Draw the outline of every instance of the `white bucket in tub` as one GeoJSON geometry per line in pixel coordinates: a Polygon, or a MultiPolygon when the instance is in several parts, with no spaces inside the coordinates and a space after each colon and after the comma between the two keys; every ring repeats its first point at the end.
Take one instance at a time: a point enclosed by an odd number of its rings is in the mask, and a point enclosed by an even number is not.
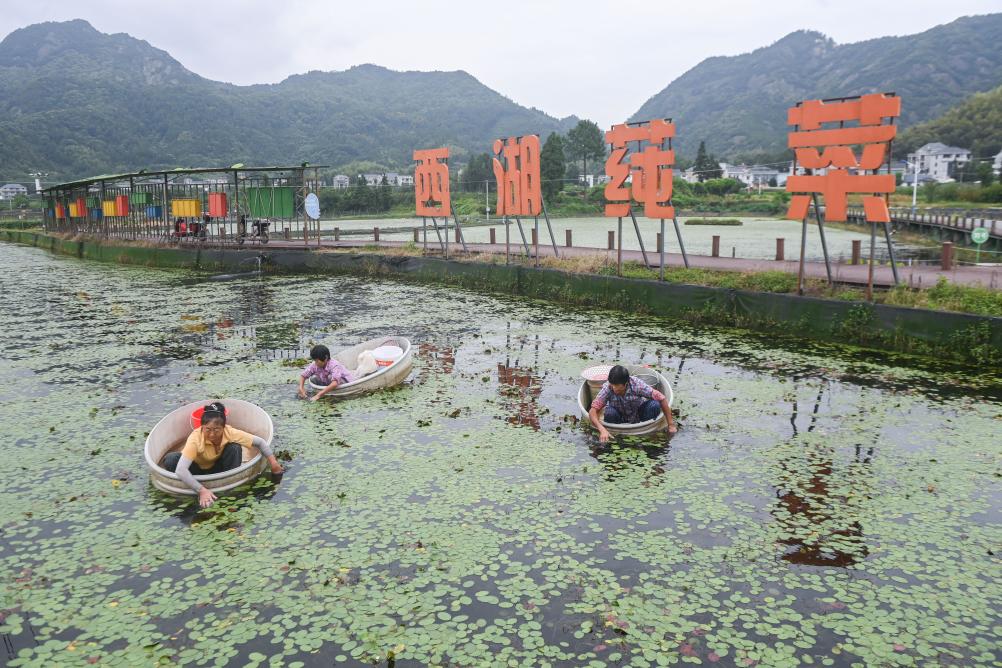
{"type": "Polygon", "coordinates": [[[391,345],[386,345],[375,348],[372,352],[377,365],[381,367],[386,367],[391,365],[403,356],[403,349],[397,346],[391,345]]]}
{"type": "Polygon", "coordinates": [[[587,382],[593,394],[597,394],[602,388],[604,384],[608,379],[608,375],[612,367],[611,365],[602,365],[590,367],[582,371],[581,375],[587,382]]]}

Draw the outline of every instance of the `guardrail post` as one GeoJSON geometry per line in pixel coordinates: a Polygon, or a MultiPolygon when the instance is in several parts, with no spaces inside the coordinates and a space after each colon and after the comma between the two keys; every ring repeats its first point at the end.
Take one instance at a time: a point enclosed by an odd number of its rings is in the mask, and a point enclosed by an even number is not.
{"type": "Polygon", "coordinates": [[[608,231],[608,250],[615,250],[615,231],[608,231]]]}
{"type": "Polygon", "coordinates": [[[944,270],[948,270],[952,269],[953,263],[953,248],[954,244],[948,241],[942,243],[941,260],[941,268],[944,270]]]}
{"type": "Polygon", "coordinates": [[[340,241],[340,228],[335,226],[334,231],[334,240],[336,241],[340,241]]]}
{"type": "Polygon", "coordinates": [[[378,226],[373,228],[374,240],[374,241],[378,242],[379,240],[379,228],[378,226]]]}
{"type": "Polygon", "coordinates": [[[572,229],[565,229],[565,247],[572,247],[572,229]]]}
{"type": "Polygon", "coordinates": [[[776,238],[776,252],[775,259],[778,261],[783,261],[785,258],[785,238],[776,238]]]}
{"type": "Polygon", "coordinates": [[[712,243],[711,252],[712,257],[719,257],[720,245],[720,235],[713,235],[712,239],[712,243]]]}
{"type": "Polygon", "coordinates": [[[413,239],[414,243],[418,243],[420,241],[419,237],[420,231],[416,226],[413,230],[413,239]]]}
{"type": "Polygon", "coordinates": [[[663,249],[663,243],[664,241],[661,233],[659,231],[656,235],[656,252],[660,254],[663,249]]]}
{"type": "Polygon", "coordinates": [[[491,245],[496,244],[496,233],[495,228],[491,227],[493,228],[489,228],[489,241],[491,245]]]}

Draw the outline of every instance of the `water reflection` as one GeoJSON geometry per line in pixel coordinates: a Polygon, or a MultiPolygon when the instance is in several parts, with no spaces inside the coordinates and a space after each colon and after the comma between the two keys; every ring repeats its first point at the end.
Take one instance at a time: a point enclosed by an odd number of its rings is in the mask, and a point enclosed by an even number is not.
{"type": "MultiPolygon", "coordinates": [[[[810,419],[807,432],[813,432],[816,426],[822,399],[827,383],[823,381],[819,387],[817,395],[813,405],[813,409],[810,414],[810,419]]],[[[799,414],[799,404],[795,397],[792,402],[792,412],[790,421],[792,428],[794,437],[798,435],[798,428],[797,421],[799,414]]]]}
{"type": "MultiPolygon", "coordinates": [[[[510,424],[520,426],[527,426],[535,430],[540,430],[540,416],[546,409],[540,407],[539,399],[541,394],[545,375],[538,372],[541,347],[541,340],[538,334],[532,337],[512,335],[512,321],[507,321],[506,326],[505,351],[506,355],[505,360],[497,362],[498,384],[498,394],[501,399],[501,405],[506,412],[505,421],[510,424]],[[528,366],[522,365],[521,358],[528,353],[531,357],[532,364],[528,366]],[[526,347],[531,339],[531,346],[527,352],[526,347]]],[[[551,341],[551,350],[554,345],[551,341]]]]}
{"type": "Polygon", "coordinates": [[[498,363],[497,367],[499,384],[498,393],[502,400],[502,405],[509,413],[505,419],[509,424],[527,426],[539,431],[540,423],[538,413],[538,400],[542,390],[542,378],[534,374],[532,369],[498,363]]]}
{"type": "Polygon", "coordinates": [[[789,563],[807,566],[848,567],[866,558],[868,551],[860,522],[854,515],[856,508],[849,496],[863,481],[857,479],[861,473],[868,473],[873,453],[873,447],[864,452],[859,444],[855,450],[855,462],[864,465],[836,473],[834,462],[836,453],[830,447],[814,439],[800,439],[797,434],[807,435],[815,431],[821,414],[822,400],[829,384],[822,382],[819,387],[811,409],[807,428],[802,433],[798,428],[799,404],[794,398],[790,421],[793,431],[790,454],[779,462],[779,474],[775,486],[778,504],[771,510],[786,536],[777,542],[790,548],[780,557],[789,563]]]}
{"type": "Polygon", "coordinates": [[[422,342],[417,345],[417,356],[425,362],[418,376],[418,380],[425,380],[429,375],[440,374],[452,374],[456,363],[455,355],[456,351],[455,347],[428,342],[422,342]]]}

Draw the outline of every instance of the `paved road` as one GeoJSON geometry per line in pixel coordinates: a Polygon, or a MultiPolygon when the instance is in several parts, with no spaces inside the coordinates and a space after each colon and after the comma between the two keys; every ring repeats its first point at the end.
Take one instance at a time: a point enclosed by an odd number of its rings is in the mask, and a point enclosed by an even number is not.
{"type": "MultiPolygon", "coordinates": [[[[961,266],[948,271],[941,270],[938,265],[898,266],[900,283],[917,287],[934,286],[941,275],[952,283],[1002,289],[1002,267],[985,267],[961,266]]],[[[794,274],[798,273],[798,262],[794,260],[783,261],[717,257],[689,254],[690,267],[739,272],[782,271],[794,274]]],[[[866,285],[868,278],[868,265],[832,264],[833,279],[841,283],[866,285]]],[[[558,246],[561,257],[599,256],[615,262],[617,252],[599,248],[558,246]]],[[[345,240],[339,241],[323,240],[322,247],[353,248],[367,246],[399,247],[409,243],[400,241],[345,240]]],[[[874,285],[887,287],[894,284],[891,266],[874,266],[874,285]]],[[[505,254],[505,244],[472,243],[466,245],[471,252],[505,254]]],[[[806,262],[805,273],[808,278],[826,279],[825,265],[820,262],[806,262]]],[[[301,243],[274,240],[263,249],[269,250],[285,247],[302,247],[301,243]]],[[[641,251],[623,250],[623,261],[643,262],[641,251]]],[[[666,266],[683,266],[682,255],[669,252],[666,256],[666,266]]],[[[540,257],[554,256],[553,248],[548,245],[539,245],[540,257]]],[[[658,254],[648,251],[648,259],[654,267],[658,267],[658,254]]],[[[429,251],[441,255],[441,247],[428,243],[429,251]]],[[[450,243],[450,253],[461,249],[460,244],[450,243]]],[[[522,247],[512,244],[512,254],[518,253],[522,247]]],[[[247,248],[257,248],[248,244],[247,248]]]]}

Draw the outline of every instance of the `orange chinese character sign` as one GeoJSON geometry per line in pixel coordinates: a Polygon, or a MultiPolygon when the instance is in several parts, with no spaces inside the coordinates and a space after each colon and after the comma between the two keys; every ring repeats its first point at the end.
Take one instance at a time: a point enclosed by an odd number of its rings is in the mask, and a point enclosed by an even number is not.
{"type": "Polygon", "coordinates": [[[884,164],[897,129],[892,120],[901,114],[901,98],[887,94],[870,94],[860,97],[831,102],[816,100],[805,101],[788,110],[788,123],[797,128],[788,135],[788,146],[795,151],[797,164],[808,170],[826,169],[824,174],[792,175],[787,179],[786,192],[794,193],[787,214],[789,219],[800,220],[806,218],[812,196],[824,196],[825,219],[831,221],[845,221],[849,193],[870,193],[863,197],[865,217],[870,222],[890,222],[886,199],[882,195],[895,192],[894,175],[874,173],[884,164]],[[825,127],[830,123],[838,123],[839,127],[825,127]],[[857,155],[854,146],[861,146],[861,152],[857,155]],[[845,123],[855,123],[850,127],[845,127],[845,123]]]}
{"type": "Polygon", "coordinates": [[[449,180],[448,160],[449,148],[436,148],[438,149],[414,150],[413,159],[418,162],[415,171],[415,186],[416,214],[420,217],[447,217],[451,215],[450,185],[449,180]]]}
{"type": "Polygon", "coordinates": [[[622,217],[629,214],[631,199],[643,204],[645,217],[654,218],[674,218],[676,212],[671,204],[674,155],[670,140],[675,136],[675,127],[670,119],[656,119],[648,122],[615,125],[605,135],[611,150],[605,165],[606,174],[611,178],[604,191],[606,200],[605,215],[609,217],[622,217]],[[629,155],[629,145],[632,141],[648,143],[643,150],[629,155]],[[630,186],[626,182],[628,177],[632,177],[630,186]]]}
{"type": "Polygon", "coordinates": [[[540,142],[537,134],[518,137],[510,137],[506,140],[496,139],[493,145],[493,168],[498,188],[497,215],[504,216],[538,216],[542,211],[542,202],[540,186],[540,142]]]}

